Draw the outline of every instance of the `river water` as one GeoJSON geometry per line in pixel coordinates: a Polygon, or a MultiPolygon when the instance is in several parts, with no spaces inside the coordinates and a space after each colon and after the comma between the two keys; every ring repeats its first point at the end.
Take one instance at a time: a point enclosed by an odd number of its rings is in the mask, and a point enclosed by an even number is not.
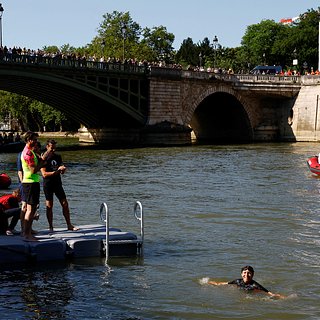
{"type": "MultiPolygon", "coordinates": [[[[319,151],[317,143],[285,143],[281,144],[260,144],[217,146],[198,146],[175,148],[153,148],[121,150],[77,150],[60,152],[69,170],[63,178],[71,209],[73,224],[99,223],[99,210],[101,202],[108,202],[111,226],[138,233],[139,225],[133,218],[134,200],[140,200],[143,206],[145,217],[145,258],[125,259],[112,259],[107,266],[103,259],[86,259],[60,264],[52,263],[34,268],[13,266],[1,271],[0,306],[0,318],[17,319],[320,319],[320,285],[317,280],[320,273],[320,223],[319,193],[320,181],[307,170],[306,159],[319,151]],[[231,286],[215,287],[203,283],[206,277],[223,281],[239,278],[241,266],[251,264],[255,270],[255,280],[273,292],[285,295],[286,299],[274,299],[262,294],[247,294],[231,286]]],[[[15,172],[15,154],[0,154],[0,169],[9,173],[13,178],[13,189],[17,183],[15,172]]],[[[54,211],[55,227],[65,226],[58,204],[54,211]]],[[[43,203],[40,209],[40,219],[34,227],[40,229],[47,227],[43,203]]]]}

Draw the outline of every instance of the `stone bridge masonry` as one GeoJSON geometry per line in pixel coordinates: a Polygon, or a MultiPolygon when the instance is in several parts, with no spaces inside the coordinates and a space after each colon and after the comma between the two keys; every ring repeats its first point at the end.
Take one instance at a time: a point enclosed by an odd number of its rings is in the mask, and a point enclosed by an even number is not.
{"type": "Polygon", "coordinates": [[[319,110],[320,76],[303,76],[231,75],[153,67],[149,68],[132,66],[95,63],[86,63],[62,60],[30,60],[24,58],[12,60],[0,60],[0,89],[24,95],[46,103],[64,112],[84,125],[79,131],[79,141],[84,142],[94,142],[98,144],[139,146],[156,145],[186,145],[194,141],[208,143],[233,143],[271,141],[320,141],[320,120],[319,110]]]}
{"type": "MultiPolygon", "coordinates": [[[[165,137],[162,143],[167,144],[177,144],[189,143],[193,140],[216,143],[272,141],[296,141],[302,130],[295,127],[296,123],[309,118],[305,112],[299,110],[300,120],[297,119],[295,109],[299,107],[300,96],[299,92],[301,87],[305,88],[306,79],[302,85],[299,77],[288,77],[237,75],[214,75],[201,72],[197,73],[184,71],[181,77],[169,77],[156,71],[150,74],[150,93],[148,127],[159,127],[158,133],[153,135],[152,139],[157,139],[161,142],[161,136],[165,137]],[[171,133],[160,132],[161,124],[166,124],[167,128],[172,128],[171,133]]],[[[316,90],[316,83],[312,83],[311,91],[316,90]]],[[[314,105],[309,107],[314,109],[314,105]]]]}
{"type": "MultiPolygon", "coordinates": [[[[291,120],[291,124],[293,135],[294,141],[300,141],[313,142],[320,141],[320,114],[319,116],[320,108],[319,102],[320,90],[320,77],[316,76],[303,76],[301,79],[301,89],[298,96],[292,109],[291,120]]],[[[290,136],[283,135],[283,141],[290,140],[290,136]]]]}

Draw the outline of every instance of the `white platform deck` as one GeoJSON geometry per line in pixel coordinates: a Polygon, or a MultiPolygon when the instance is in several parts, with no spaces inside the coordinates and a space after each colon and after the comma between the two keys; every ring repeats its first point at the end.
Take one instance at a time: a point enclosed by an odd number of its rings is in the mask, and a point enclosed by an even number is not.
{"type": "MultiPolygon", "coordinates": [[[[77,258],[98,257],[105,256],[106,250],[106,225],[87,225],[79,226],[79,231],[69,231],[63,228],[57,229],[53,232],[45,231],[41,231],[36,235],[37,241],[25,241],[23,237],[19,236],[0,236],[0,265],[4,264],[23,263],[31,262],[33,263],[46,261],[61,260],[72,258],[77,258]]],[[[126,232],[113,228],[109,228],[108,249],[108,256],[131,256],[140,255],[142,248],[142,240],[136,235],[130,232],[126,232]]]]}

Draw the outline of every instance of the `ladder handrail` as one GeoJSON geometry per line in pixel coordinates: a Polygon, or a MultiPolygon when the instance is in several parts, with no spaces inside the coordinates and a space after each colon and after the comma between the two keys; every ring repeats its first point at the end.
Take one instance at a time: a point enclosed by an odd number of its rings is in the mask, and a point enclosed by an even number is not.
{"type": "Polygon", "coordinates": [[[100,207],[100,216],[101,220],[105,222],[106,226],[106,241],[105,246],[106,262],[108,261],[109,253],[109,212],[108,207],[106,203],[102,203],[100,207]],[[106,217],[107,218],[103,219],[103,212],[105,208],[105,211],[106,217]]]}
{"type": "Polygon", "coordinates": [[[134,207],[134,215],[136,219],[140,221],[140,231],[141,245],[141,249],[140,253],[142,257],[143,256],[143,252],[144,234],[144,218],[142,205],[140,201],[136,201],[134,207]],[[138,211],[139,208],[139,212],[138,211]],[[139,215],[137,214],[139,213],[139,215]]]}
{"type": "MultiPolygon", "coordinates": [[[[143,210],[142,205],[140,201],[136,201],[134,207],[134,217],[138,220],[140,221],[140,240],[132,241],[130,242],[135,242],[140,244],[139,251],[140,249],[140,255],[143,256],[143,252],[144,232],[144,227],[143,210]]],[[[100,209],[100,217],[101,221],[105,222],[106,226],[105,250],[106,258],[106,263],[107,263],[109,256],[109,242],[110,244],[109,238],[110,234],[109,225],[109,212],[107,204],[105,202],[101,204],[100,209]],[[105,219],[103,215],[105,211],[105,219]]],[[[110,241],[113,242],[117,242],[121,243],[121,241],[110,241]]]]}

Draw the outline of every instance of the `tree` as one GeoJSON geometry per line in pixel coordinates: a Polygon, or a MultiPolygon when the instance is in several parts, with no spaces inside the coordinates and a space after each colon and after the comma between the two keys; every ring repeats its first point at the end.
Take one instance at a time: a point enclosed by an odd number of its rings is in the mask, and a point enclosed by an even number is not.
{"type": "Polygon", "coordinates": [[[153,27],[152,29],[146,28],[143,31],[143,39],[141,42],[142,46],[146,45],[146,47],[150,49],[150,55],[147,60],[152,61],[158,61],[163,60],[167,63],[171,61],[173,56],[173,43],[175,38],[172,33],[168,33],[166,28],[163,25],[158,27],[153,27]]]}
{"type": "Polygon", "coordinates": [[[318,62],[318,42],[319,8],[317,10],[310,10],[300,16],[300,22],[294,23],[290,26],[277,23],[272,20],[264,20],[258,24],[249,25],[244,36],[243,36],[241,45],[242,54],[251,65],[267,64],[272,65],[280,65],[286,69],[292,68],[292,62],[295,57],[299,62],[298,70],[303,71],[302,64],[305,62],[315,70],[318,62]]]}
{"type": "Polygon", "coordinates": [[[88,47],[90,53],[102,56],[120,59],[122,60],[123,56],[126,58],[134,57],[134,55],[138,50],[139,41],[142,30],[139,24],[133,21],[128,12],[122,13],[124,12],[113,11],[111,14],[107,13],[103,15],[104,19],[100,25],[98,31],[98,35],[96,36],[88,47]]]}
{"type": "Polygon", "coordinates": [[[10,113],[13,118],[17,118],[22,131],[32,130],[35,131],[43,131],[45,126],[47,131],[52,131],[63,130],[63,124],[67,122],[68,127],[64,128],[70,131],[76,130],[79,128],[79,124],[74,121],[70,121],[63,113],[45,104],[27,97],[4,91],[0,91],[0,119],[3,121],[10,113]]]}
{"type": "Polygon", "coordinates": [[[294,53],[295,53],[299,63],[300,70],[303,71],[303,63],[307,62],[308,66],[313,68],[315,71],[318,67],[318,35],[319,29],[320,7],[317,11],[312,9],[305,13],[300,16],[300,22],[295,25],[291,28],[290,33],[285,42],[286,53],[292,58],[294,53]]]}
{"type": "Polygon", "coordinates": [[[211,67],[213,66],[214,56],[215,58],[214,54],[215,54],[211,45],[208,37],[205,37],[202,42],[201,42],[197,45],[198,61],[200,67],[200,61],[201,59],[201,64],[202,66],[211,67]]]}
{"type": "Polygon", "coordinates": [[[244,36],[241,43],[243,52],[246,56],[251,65],[263,65],[265,64],[270,65],[279,64],[279,56],[275,53],[273,49],[276,43],[281,41],[284,39],[280,37],[287,32],[285,29],[289,27],[271,20],[264,20],[260,22],[260,23],[248,26],[244,36]]]}
{"type": "Polygon", "coordinates": [[[194,44],[192,38],[188,38],[184,40],[183,41],[177,53],[175,58],[176,62],[184,66],[190,65],[191,66],[196,66],[198,65],[199,57],[199,53],[200,53],[196,44],[194,44]]]}

